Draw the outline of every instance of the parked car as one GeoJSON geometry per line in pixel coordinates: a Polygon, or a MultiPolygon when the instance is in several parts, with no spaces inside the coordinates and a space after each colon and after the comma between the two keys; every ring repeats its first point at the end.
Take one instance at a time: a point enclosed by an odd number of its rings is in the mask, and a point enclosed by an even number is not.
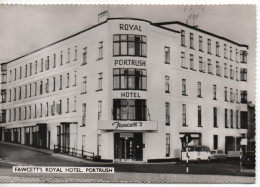
{"type": "Polygon", "coordinates": [[[249,151],[248,153],[247,151],[245,155],[242,159],[242,166],[253,169],[255,168],[255,152],[253,151],[249,151]]]}
{"type": "Polygon", "coordinates": [[[209,152],[211,152],[211,159],[214,160],[225,160],[227,157],[226,153],[225,155],[223,151],[224,150],[214,150],[209,152]]]}
{"type": "MultiPolygon", "coordinates": [[[[211,158],[210,150],[208,146],[198,145],[194,145],[192,146],[188,146],[188,153],[189,161],[197,161],[195,162],[205,161],[209,162],[211,158]]],[[[181,155],[181,159],[182,161],[186,161],[187,159],[186,147],[182,150],[181,155]]]]}

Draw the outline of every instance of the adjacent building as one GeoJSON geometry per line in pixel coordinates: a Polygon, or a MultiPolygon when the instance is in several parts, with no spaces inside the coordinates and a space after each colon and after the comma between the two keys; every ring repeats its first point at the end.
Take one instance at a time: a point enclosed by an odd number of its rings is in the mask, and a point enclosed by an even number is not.
{"type": "Polygon", "coordinates": [[[189,134],[192,139],[191,144],[207,145],[212,149],[221,149],[226,152],[238,150],[240,145],[240,139],[247,135],[247,45],[240,44],[209,32],[178,22],[153,23],[146,20],[130,18],[108,18],[107,20],[47,46],[8,62],[1,64],[1,109],[0,140],[40,147],[66,153],[66,152],[87,157],[92,155],[99,156],[102,160],[115,161],[142,161],[167,160],[180,159],[181,151],[185,145],[183,138],[185,134],[189,134]]]}

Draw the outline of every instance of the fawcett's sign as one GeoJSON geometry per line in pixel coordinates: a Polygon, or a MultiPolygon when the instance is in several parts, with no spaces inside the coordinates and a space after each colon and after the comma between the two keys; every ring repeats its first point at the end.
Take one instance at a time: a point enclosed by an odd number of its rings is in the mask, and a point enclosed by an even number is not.
{"type": "Polygon", "coordinates": [[[121,131],[119,130],[128,131],[156,131],[157,129],[157,121],[123,121],[103,120],[98,120],[97,122],[98,126],[98,130],[108,130],[121,131]]]}

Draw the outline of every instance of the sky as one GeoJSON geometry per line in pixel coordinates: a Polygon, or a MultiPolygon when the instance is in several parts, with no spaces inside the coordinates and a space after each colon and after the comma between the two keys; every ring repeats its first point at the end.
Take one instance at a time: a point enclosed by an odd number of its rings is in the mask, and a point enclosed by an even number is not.
{"type": "MultiPolygon", "coordinates": [[[[154,22],[180,21],[185,23],[190,13],[190,6],[180,5],[100,5],[86,5],[82,6],[76,5],[44,5],[40,6],[26,5],[0,5],[0,63],[6,62],[47,45],[79,31],[90,25],[98,24],[97,14],[107,9],[109,12],[109,17],[129,17],[145,19],[154,22]]],[[[207,5],[203,6],[193,6],[195,13],[199,13],[196,23],[199,28],[227,38],[241,44],[249,45],[248,68],[248,88],[249,92],[248,99],[255,103],[255,83],[256,45],[256,7],[253,5],[207,5]]]]}

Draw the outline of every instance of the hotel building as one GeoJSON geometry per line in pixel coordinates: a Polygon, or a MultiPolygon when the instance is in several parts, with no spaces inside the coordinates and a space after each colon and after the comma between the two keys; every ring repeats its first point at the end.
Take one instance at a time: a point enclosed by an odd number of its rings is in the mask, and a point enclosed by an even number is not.
{"type": "Polygon", "coordinates": [[[184,134],[189,134],[192,139],[190,145],[207,145],[211,149],[221,149],[228,153],[239,149],[241,137],[246,137],[247,131],[247,54],[248,46],[237,43],[228,39],[180,22],[153,23],[145,20],[126,18],[108,18],[107,20],[35,51],[10,61],[1,64],[1,109],[0,140],[55,150],[57,152],[82,154],[86,157],[93,155],[98,156],[103,160],[112,161],[141,161],[148,162],[158,160],[167,160],[180,159],[181,151],[185,145],[183,140],[184,134]]]}

